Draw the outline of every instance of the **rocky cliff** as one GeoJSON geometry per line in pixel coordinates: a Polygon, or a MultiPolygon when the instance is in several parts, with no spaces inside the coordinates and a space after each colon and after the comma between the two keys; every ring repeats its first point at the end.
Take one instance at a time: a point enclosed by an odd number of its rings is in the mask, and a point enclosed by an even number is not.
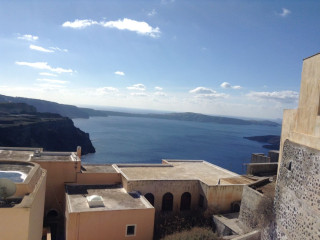
{"type": "Polygon", "coordinates": [[[0,115],[0,146],[19,147],[41,147],[48,151],[76,151],[77,146],[82,146],[82,154],[94,153],[95,151],[88,134],[75,127],[71,119],[56,114],[42,113],[14,114],[2,113],[0,115]]]}

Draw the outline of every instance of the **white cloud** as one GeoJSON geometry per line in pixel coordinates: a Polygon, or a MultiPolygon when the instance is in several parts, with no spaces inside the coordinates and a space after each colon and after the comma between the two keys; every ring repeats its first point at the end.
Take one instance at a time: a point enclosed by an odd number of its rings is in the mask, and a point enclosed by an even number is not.
{"type": "Polygon", "coordinates": [[[53,50],[42,48],[44,47],[34,45],[30,45],[29,48],[33,50],[44,52],[50,53],[55,52],[53,50]]]}
{"type": "Polygon", "coordinates": [[[219,93],[209,88],[201,87],[197,87],[197,88],[190,90],[189,93],[196,94],[196,98],[202,98],[211,99],[224,98],[228,97],[228,95],[223,93],[219,93]]]}
{"type": "Polygon", "coordinates": [[[213,92],[215,93],[207,94],[200,94],[196,95],[196,98],[213,99],[224,98],[227,98],[229,95],[223,93],[213,92]]]}
{"type": "Polygon", "coordinates": [[[223,88],[227,89],[228,88],[237,89],[241,89],[241,86],[235,85],[237,86],[232,86],[231,84],[227,82],[223,82],[220,86],[223,88]]]}
{"type": "Polygon", "coordinates": [[[40,72],[39,75],[44,76],[49,76],[56,77],[57,75],[52,73],[44,72],[40,72]]]}
{"type": "Polygon", "coordinates": [[[96,89],[96,93],[100,95],[110,94],[111,93],[116,93],[120,91],[116,88],[112,87],[104,87],[96,89]]]}
{"type": "Polygon", "coordinates": [[[278,102],[283,103],[292,103],[297,101],[299,97],[299,93],[294,91],[278,91],[280,92],[275,91],[273,92],[251,92],[246,95],[248,97],[258,100],[269,100],[278,102]]]}
{"type": "Polygon", "coordinates": [[[145,93],[137,92],[135,93],[131,93],[129,94],[133,96],[144,97],[149,96],[145,93]]]}
{"type": "Polygon", "coordinates": [[[68,49],[62,49],[58,47],[51,47],[49,48],[55,51],[66,52],[68,52],[68,49]]]}
{"type": "Polygon", "coordinates": [[[126,30],[133,31],[139,34],[146,35],[154,38],[159,37],[160,33],[160,29],[158,27],[154,28],[149,25],[149,24],[145,22],[141,22],[125,18],[121,20],[120,19],[116,21],[100,22],[101,25],[105,27],[114,28],[121,30],[126,30]]]}
{"type": "Polygon", "coordinates": [[[162,87],[157,86],[156,85],[155,90],[160,91],[164,90],[163,89],[162,87]]]}
{"type": "Polygon", "coordinates": [[[217,92],[213,90],[208,88],[202,87],[198,87],[189,91],[190,93],[199,94],[209,94],[217,92]]]}
{"type": "Polygon", "coordinates": [[[39,37],[38,36],[34,36],[30,34],[26,34],[22,36],[19,36],[18,39],[20,39],[28,41],[35,41],[39,39],[39,37]]]}
{"type": "Polygon", "coordinates": [[[242,87],[238,85],[234,86],[231,87],[234,89],[241,89],[242,87]]]}
{"type": "Polygon", "coordinates": [[[77,19],[73,22],[67,21],[62,24],[63,27],[68,27],[76,29],[80,29],[85,28],[89,26],[98,24],[98,22],[88,19],[81,20],[77,19]]]}
{"type": "Polygon", "coordinates": [[[288,16],[291,12],[289,9],[283,8],[282,7],[282,12],[278,14],[279,16],[284,17],[288,16]]]}
{"type": "Polygon", "coordinates": [[[32,62],[34,63],[28,62],[22,62],[16,61],[15,64],[23,66],[26,66],[31,67],[37,69],[47,70],[58,73],[71,73],[74,71],[71,69],[65,69],[58,67],[59,68],[54,68],[50,66],[49,66],[47,62],[32,62]]]}
{"type": "Polygon", "coordinates": [[[69,82],[67,81],[52,79],[42,78],[38,78],[37,81],[50,83],[53,84],[65,84],[69,82]]]}
{"type": "Polygon", "coordinates": [[[166,96],[168,95],[163,92],[157,91],[159,92],[155,92],[154,95],[159,96],[166,96]]]}
{"type": "Polygon", "coordinates": [[[157,14],[156,10],[154,9],[147,14],[150,18],[151,17],[157,14]]]}
{"type": "Polygon", "coordinates": [[[113,73],[117,75],[124,76],[125,74],[125,73],[121,71],[117,71],[113,73]]]}
{"type": "Polygon", "coordinates": [[[135,84],[132,86],[127,87],[128,90],[132,90],[145,91],[146,89],[146,87],[142,84],[135,84]]]}
{"type": "Polygon", "coordinates": [[[81,20],[77,19],[73,22],[68,21],[62,24],[63,27],[68,27],[72,28],[79,29],[85,28],[94,25],[99,25],[103,27],[111,28],[115,28],[119,30],[127,30],[135,32],[139,34],[146,35],[155,38],[160,36],[160,30],[158,27],[154,28],[147,23],[133,20],[126,18],[123,19],[120,19],[116,21],[101,21],[99,22],[91,20],[85,19],[86,20],[81,20]]]}

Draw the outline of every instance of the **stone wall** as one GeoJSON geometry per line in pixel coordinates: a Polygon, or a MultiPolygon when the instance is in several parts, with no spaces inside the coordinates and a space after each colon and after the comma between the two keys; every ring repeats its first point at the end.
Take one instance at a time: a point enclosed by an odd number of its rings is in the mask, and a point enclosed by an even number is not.
{"type": "Polygon", "coordinates": [[[271,227],[263,232],[262,239],[300,240],[301,239],[320,239],[320,151],[286,140],[284,144],[281,163],[278,176],[275,197],[275,209],[276,219],[275,223],[270,225],[271,227]]]}
{"type": "Polygon", "coordinates": [[[243,190],[241,205],[240,213],[239,215],[239,219],[243,224],[245,229],[243,230],[246,232],[250,231],[258,226],[258,221],[257,210],[260,202],[263,197],[263,195],[248,186],[245,186],[243,190]]]}
{"type": "MultiPolygon", "coordinates": [[[[191,194],[191,210],[196,210],[198,207],[199,197],[200,193],[205,198],[204,192],[201,192],[200,184],[198,180],[136,180],[132,181],[127,181],[127,183],[123,185],[128,192],[135,191],[139,191],[143,195],[149,193],[153,194],[154,198],[154,207],[157,212],[161,211],[162,205],[163,195],[169,192],[173,195],[173,212],[177,213],[180,212],[181,197],[183,193],[188,192],[191,194]]],[[[204,208],[206,204],[204,201],[204,208]]]]}
{"type": "Polygon", "coordinates": [[[253,153],[251,157],[251,163],[268,163],[270,162],[270,158],[268,156],[264,156],[266,155],[262,153],[253,153]]]}

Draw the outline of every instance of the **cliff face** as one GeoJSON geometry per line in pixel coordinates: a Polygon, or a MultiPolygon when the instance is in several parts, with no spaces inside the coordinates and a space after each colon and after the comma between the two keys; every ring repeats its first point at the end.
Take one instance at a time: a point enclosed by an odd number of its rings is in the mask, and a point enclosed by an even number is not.
{"type": "Polygon", "coordinates": [[[43,147],[47,151],[76,151],[77,146],[81,146],[83,154],[92,153],[96,152],[89,138],[89,134],[82,131],[78,128],[75,127],[71,119],[59,116],[55,118],[42,118],[38,116],[32,116],[33,122],[26,122],[24,117],[24,122],[19,122],[15,121],[15,124],[0,124],[0,146],[23,147],[43,147]]]}

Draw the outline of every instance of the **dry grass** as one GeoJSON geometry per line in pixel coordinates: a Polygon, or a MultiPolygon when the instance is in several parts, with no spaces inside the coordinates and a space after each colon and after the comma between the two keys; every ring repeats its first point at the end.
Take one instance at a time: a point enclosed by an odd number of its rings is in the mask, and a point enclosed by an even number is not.
{"type": "Polygon", "coordinates": [[[217,240],[219,239],[215,233],[213,233],[211,229],[207,228],[206,228],[195,227],[190,230],[186,230],[181,232],[175,233],[174,233],[163,238],[161,239],[164,240],[217,240]]]}

